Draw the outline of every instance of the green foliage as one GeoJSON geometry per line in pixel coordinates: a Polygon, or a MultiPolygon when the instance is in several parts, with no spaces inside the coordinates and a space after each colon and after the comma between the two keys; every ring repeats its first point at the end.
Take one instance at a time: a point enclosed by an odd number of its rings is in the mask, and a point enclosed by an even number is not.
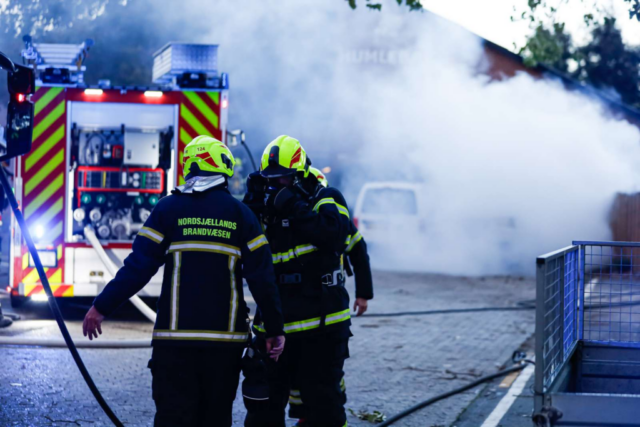
{"type": "Polygon", "coordinates": [[[519,53],[524,57],[526,66],[535,66],[538,61],[552,66],[561,71],[566,72],[568,68],[567,62],[571,57],[571,37],[566,33],[564,24],[554,23],[551,30],[540,23],[536,28],[533,36],[530,37],[526,46],[521,49],[519,53]]]}
{"type": "MultiPolygon", "coordinates": [[[[419,11],[424,10],[420,0],[395,0],[399,6],[404,6],[408,7],[410,11],[419,11]]],[[[371,3],[370,0],[366,0],[366,7],[369,9],[380,11],[382,10],[382,3],[371,3]]],[[[357,0],[347,0],[349,5],[353,9],[357,9],[357,0]]]]}
{"type": "MultiPolygon", "coordinates": [[[[71,28],[77,22],[84,22],[93,21],[102,16],[109,4],[109,0],[52,0],[44,1],[22,0],[5,0],[0,2],[0,32],[14,36],[20,36],[24,34],[29,34],[33,36],[40,36],[61,28],[71,28]]],[[[119,6],[126,5],[127,0],[120,0],[115,4],[119,6]]]]}
{"type": "Polygon", "coordinates": [[[576,78],[585,81],[598,88],[604,89],[613,88],[620,96],[623,102],[640,108],[640,49],[629,47],[624,44],[620,30],[616,26],[616,20],[612,18],[605,18],[604,23],[597,25],[592,32],[592,41],[585,46],[577,48],[573,56],[577,63],[577,69],[572,73],[576,78]]]}
{"type": "Polygon", "coordinates": [[[634,18],[640,22],[640,0],[623,0],[628,3],[629,3],[629,12],[630,20],[634,18]]]}
{"type": "MultiPolygon", "coordinates": [[[[583,16],[584,24],[591,29],[592,40],[584,46],[574,47],[570,35],[566,33],[564,24],[556,19],[557,8],[550,7],[544,0],[528,0],[528,8],[521,13],[518,19],[512,17],[512,21],[523,20],[530,22],[532,33],[520,51],[527,66],[533,66],[542,63],[601,89],[614,89],[620,96],[623,102],[640,108],[640,49],[625,46],[620,31],[616,25],[616,20],[608,16],[600,4],[604,0],[593,0],[593,10],[583,16]]],[[[613,0],[629,3],[629,18],[640,20],[640,0],[613,0]]],[[[571,1],[586,1],[584,0],[563,0],[560,6],[571,1]]]]}

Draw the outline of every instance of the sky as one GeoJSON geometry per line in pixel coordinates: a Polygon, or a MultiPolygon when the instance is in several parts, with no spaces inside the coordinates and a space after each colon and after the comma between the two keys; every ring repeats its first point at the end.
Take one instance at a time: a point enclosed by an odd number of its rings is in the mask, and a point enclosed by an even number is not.
{"type": "MultiPolygon", "coordinates": [[[[527,0],[423,0],[422,4],[427,9],[463,26],[482,37],[509,49],[514,50],[514,42],[519,49],[525,43],[527,35],[531,33],[527,22],[511,22],[510,17],[520,15],[526,8],[527,0]],[[518,12],[514,14],[514,6],[518,12]]],[[[564,21],[577,42],[588,40],[588,32],[583,21],[584,12],[590,9],[593,0],[549,0],[549,4],[559,4],[559,18],[564,21]]],[[[623,37],[628,44],[635,45],[640,45],[640,22],[629,19],[627,10],[628,4],[620,0],[599,0],[598,2],[606,7],[618,20],[618,24],[622,29],[623,37]]]]}

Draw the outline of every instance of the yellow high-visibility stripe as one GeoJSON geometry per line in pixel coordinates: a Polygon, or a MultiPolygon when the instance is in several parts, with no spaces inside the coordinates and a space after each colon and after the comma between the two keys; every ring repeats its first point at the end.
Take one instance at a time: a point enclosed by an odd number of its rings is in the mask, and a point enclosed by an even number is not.
{"type": "Polygon", "coordinates": [[[281,252],[272,254],[272,260],[273,264],[277,264],[281,262],[287,262],[299,256],[314,252],[318,250],[318,248],[310,244],[306,244],[304,245],[300,245],[296,247],[285,252],[281,252]]]}
{"type": "Polygon", "coordinates": [[[174,252],[174,262],[172,274],[171,296],[170,307],[170,328],[172,331],[177,330],[178,326],[179,304],[180,271],[181,265],[181,252],[174,252]]]}
{"type": "Polygon", "coordinates": [[[259,248],[267,244],[268,244],[268,240],[264,234],[262,234],[247,243],[248,248],[252,251],[254,251],[259,248]]]}
{"type": "Polygon", "coordinates": [[[302,405],[303,403],[302,399],[298,397],[290,396],[289,399],[289,403],[293,405],[302,405]]]}
{"type": "Polygon", "coordinates": [[[208,130],[204,127],[188,108],[185,104],[180,104],[180,116],[200,135],[212,136],[208,130]]]}
{"type": "Polygon", "coordinates": [[[145,237],[159,244],[164,240],[164,235],[161,233],[149,227],[142,227],[138,233],[138,235],[145,237]]]}
{"type": "Polygon", "coordinates": [[[25,207],[24,212],[26,218],[28,218],[43,204],[60,188],[61,188],[64,182],[64,177],[62,173],[61,173],[29,204],[25,207]]]}
{"type": "Polygon", "coordinates": [[[219,92],[209,92],[211,91],[205,93],[213,100],[213,102],[217,105],[219,105],[219,92]]]}
{"type": "Polygon", "coordinates": [[[32,166],[34,165],[47,153],[57,144],[63,139],[65,132],[65,126],[63,123],[59,128],[50,135],[40,146],[30,153],[28,155],[25,160],[25,171],[29,171],[32,166]]]}
{"type": "Polygon", "coordinates": [[[240,332],[232,333],[219,331],[197,330],[154,330],[153,335],[153,339],[180,340],[205,341],[237,342],[242,342],[247,340],[249,335],[248,333],[238,333],[240,332]]]}
{"type": "Polygon", "coordinates": [[[324,198],[317,202],[313,209],[313,211],[318,212],[320,207],[323,205],[327,204],[331,204],[335,205],[338,211],[342,214],[350,218],[349,212],[347,208],[346,207],[342,205],[337,203],[333,198],[324,198]]]}
{"type": "Polygon", "coordinates": [[[65,101],[61,101],[59,105],[54,108],[47,116],[34,127],[33,131],[32,140],[34,141],[48,128],[60,117],[64,114],[65,110],[65,101]]]}
{"type": "Polygon", "coordinates": [[[237,258],[233,256],[229,256],[229,261],[230,281],[231,289],[229,321],[228,332],[235,332],[235,327],[238,305],[238,292],[236,287],[235,268],[237,258]]]}
{"type": "MultiPolygon", "coordinates": [[[[35,283],[39,281],[39,277],[37,269],[34,268],[31,272],[26,275],[22,280],[22,283],[26,284],[35,283]]],[[[48,268],[44,268],[44,272],[46,273],[50,269],[48,268]]]]}
{"type": "Polygon", "coordinates": [[[60,87],[50,88],[35,104],[34,107],[34,118],[54,99],[57,95],[61,93],[64,88],[60,87]]]}
{"type": "Polygon", "coordinates": [[[240,248],[230,245],[219,243],[200,241],[182,241],[178,242],[173,242],[169,248],[169,252],[182,251],[191,251],[210,252],[221,253],[227,255],[234,255],[240,258],[241,254],[240,248]]]}
{"type": "Polygon", "coordinates": [[[184,143],[185,145],[190,143],[191,142],[193,138],[188,134],[184,128],[180,128],[180,141],[184,143]]]}
{"type": "Polygon", "coordinates": [[[44,226],[46,224],[58,214],[63,208],[63,197],[60,197],[47,211],[38,218],[38,222],[44,226]]]}
{"type": "Polygon", "coordinates": [[[24,195],[27,196],[31,191],[54,171],[64,160],[64,150],[60,149],[46,164],[39,169],[37,173],[28,180],[25,184],[24,191],[24,195]]]}
{"type": "Polygon", "coordinates": [[[352,250],[359,241],[362,240],[363,236],[361,235],[359,231],[350,239],[350,240],[347,246],[346,251],[348,253],[352,250]]]}
{"type": "Polygon", "coordinates": [[[48,280],[51,283],[62,283],[62,269],[58,267],[57,271],[54,272],[48,280]]]}
{"type": "MultiPolygon", "coordinates": [[[[319,328],[321,323],[321,317],[309,319],[295,322],[285,323],[284,328],[285,333],[292,333],[315,329],[319,328]]],[[[348,309],[339,312],[328,314],[325,318],[325,325],[335,324],[349,320],[350,320],[350,310],[348,309]]],[[[253,328],[260,332],[266,332],[263,325],[254,325],[253,328]]]]}
{"type": "Polygon", "coordinates": [[[219,120],[218,116],[200,97],[197,93],[190,91],[185,91],[184,94],[193,104],[204,117],[217,129],[219,126],[219,120]]]}

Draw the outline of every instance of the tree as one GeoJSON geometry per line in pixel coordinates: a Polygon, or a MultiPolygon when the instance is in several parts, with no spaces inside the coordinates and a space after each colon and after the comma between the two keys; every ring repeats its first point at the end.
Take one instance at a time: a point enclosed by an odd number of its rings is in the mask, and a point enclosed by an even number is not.
{"type": "Polygon", "coordinates": [[[520,54],[523,55],[526,65],[530,66],[534,66],[539,62],[549,65],[558,70],[567,73],[569,66],[569,60],[572,59],[572,39],[570,35],[565,32],[565,25],[560,23],[554,23],[551,29],[541,24],[536,27],[533,35],[529,39],[526,48],[520,49],[520,54]]]}
{"type": "MultiPolygon", "coordinates": [[[[33,36],[39,36],[55,30],[61,27],[71,27],[78,21],[93,21],[104,13],[110,0],[52,0],[44,1],[22,0],[6,0],[0,3],[0,32],[17,37],[27,33],[33,36]]],[[[126,5],[127,0],[118,0],[119,4],[126,5]]]]}
{"type": "MultiPolygon", "coordinates": [[[[562,0],[553,7],[546,0],[528,0],[527,7],[516,20],[513,16],[511,21],[524,20],[529,22],[533,32],[528,38],[526,44],[518,51],[524,58],[526,65],[534,66],[539,62],[600,89],[614,89],[619,95],[623,102],[640,108],[640,49],[631,47],[625,45],[615,19],[610,17],[600,0],[590,0],[590,11],[583,16],[584,22],[591,31],[591,41],[583,46],[574,46],[571,35],[565,31],[565,24],[557,19],[559,8],[571,1],[586,3],[588,0],[562,0]]],[[[613,0],[628,3],[629,9],[629,18],[640,21],[640,0],[613,0]]]]}
{"type": "MultiPolygon", "coordinates": [[[[408,7],[410,11],[415,11],[422,10],[423,8],[420,0],[396,0],[399,6],[402,6],[403,4],[408,7]]],[[[371,0],[366,0],[365,6],[370,9],[375,10],[381,11],[382,7],[382,3],[376,2],[371,2],[371,0]]],[[[357,0],[346,0],[352,9],[357,9],[357,0]]]]}
{"type": "MultiPolygon", "coordinates": [[[[520,13],[519,17],[512,16],[511,21],[528,21],[533,32],[528,38],[526,44],[520,49],[520,53],[527,59],[530,64],[541,62],[549,65],[556,64],[564,59],[568,59],[566,49],[570,48],[566,40],[571,37],[565,33],[565,24],[558,20],[558,11],[566,4],[579,2],[584,4],[590,1],[590,12],[584,14],[582,18],[588,27],[607,25],[605,21],[609,19],[606,9],[603,5],[601,0],[560,0],[551,5],[548,0],[527,0],[527,7],[520,13]]],[[[629,18],[640,22],[640,0],[612,0],[614,1],[627,3],[629,7],[629,18]]]]}
{"type": "Polygon", "coordinates": [[[587,45],[577,49],[573,56],[577,61],[577,70],[571,74],[581,80],[587,81],[594,86],[602,89],[613,88],[620,96],[623,102],[640,108],[640,49],[628,47],[624,44],[620,30],[615,26],[616,20],[611,18],[605,18],[604,23],[596,26],[592,33],[592,41],[587,45]]]}

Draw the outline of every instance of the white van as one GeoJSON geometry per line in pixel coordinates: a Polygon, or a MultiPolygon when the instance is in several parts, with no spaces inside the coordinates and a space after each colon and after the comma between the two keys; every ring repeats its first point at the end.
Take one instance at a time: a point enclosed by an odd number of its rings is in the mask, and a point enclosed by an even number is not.
{"type": "Polygon", "coordinates": [[[365,184],[360,191],[356,203],[354,213],[354,222],[369,245],[387,240],[391,240],[400,233],[422,234],[426,232],[426,217],[423,185],[418,183],[400,182],[376,182],[365,184]]]}

